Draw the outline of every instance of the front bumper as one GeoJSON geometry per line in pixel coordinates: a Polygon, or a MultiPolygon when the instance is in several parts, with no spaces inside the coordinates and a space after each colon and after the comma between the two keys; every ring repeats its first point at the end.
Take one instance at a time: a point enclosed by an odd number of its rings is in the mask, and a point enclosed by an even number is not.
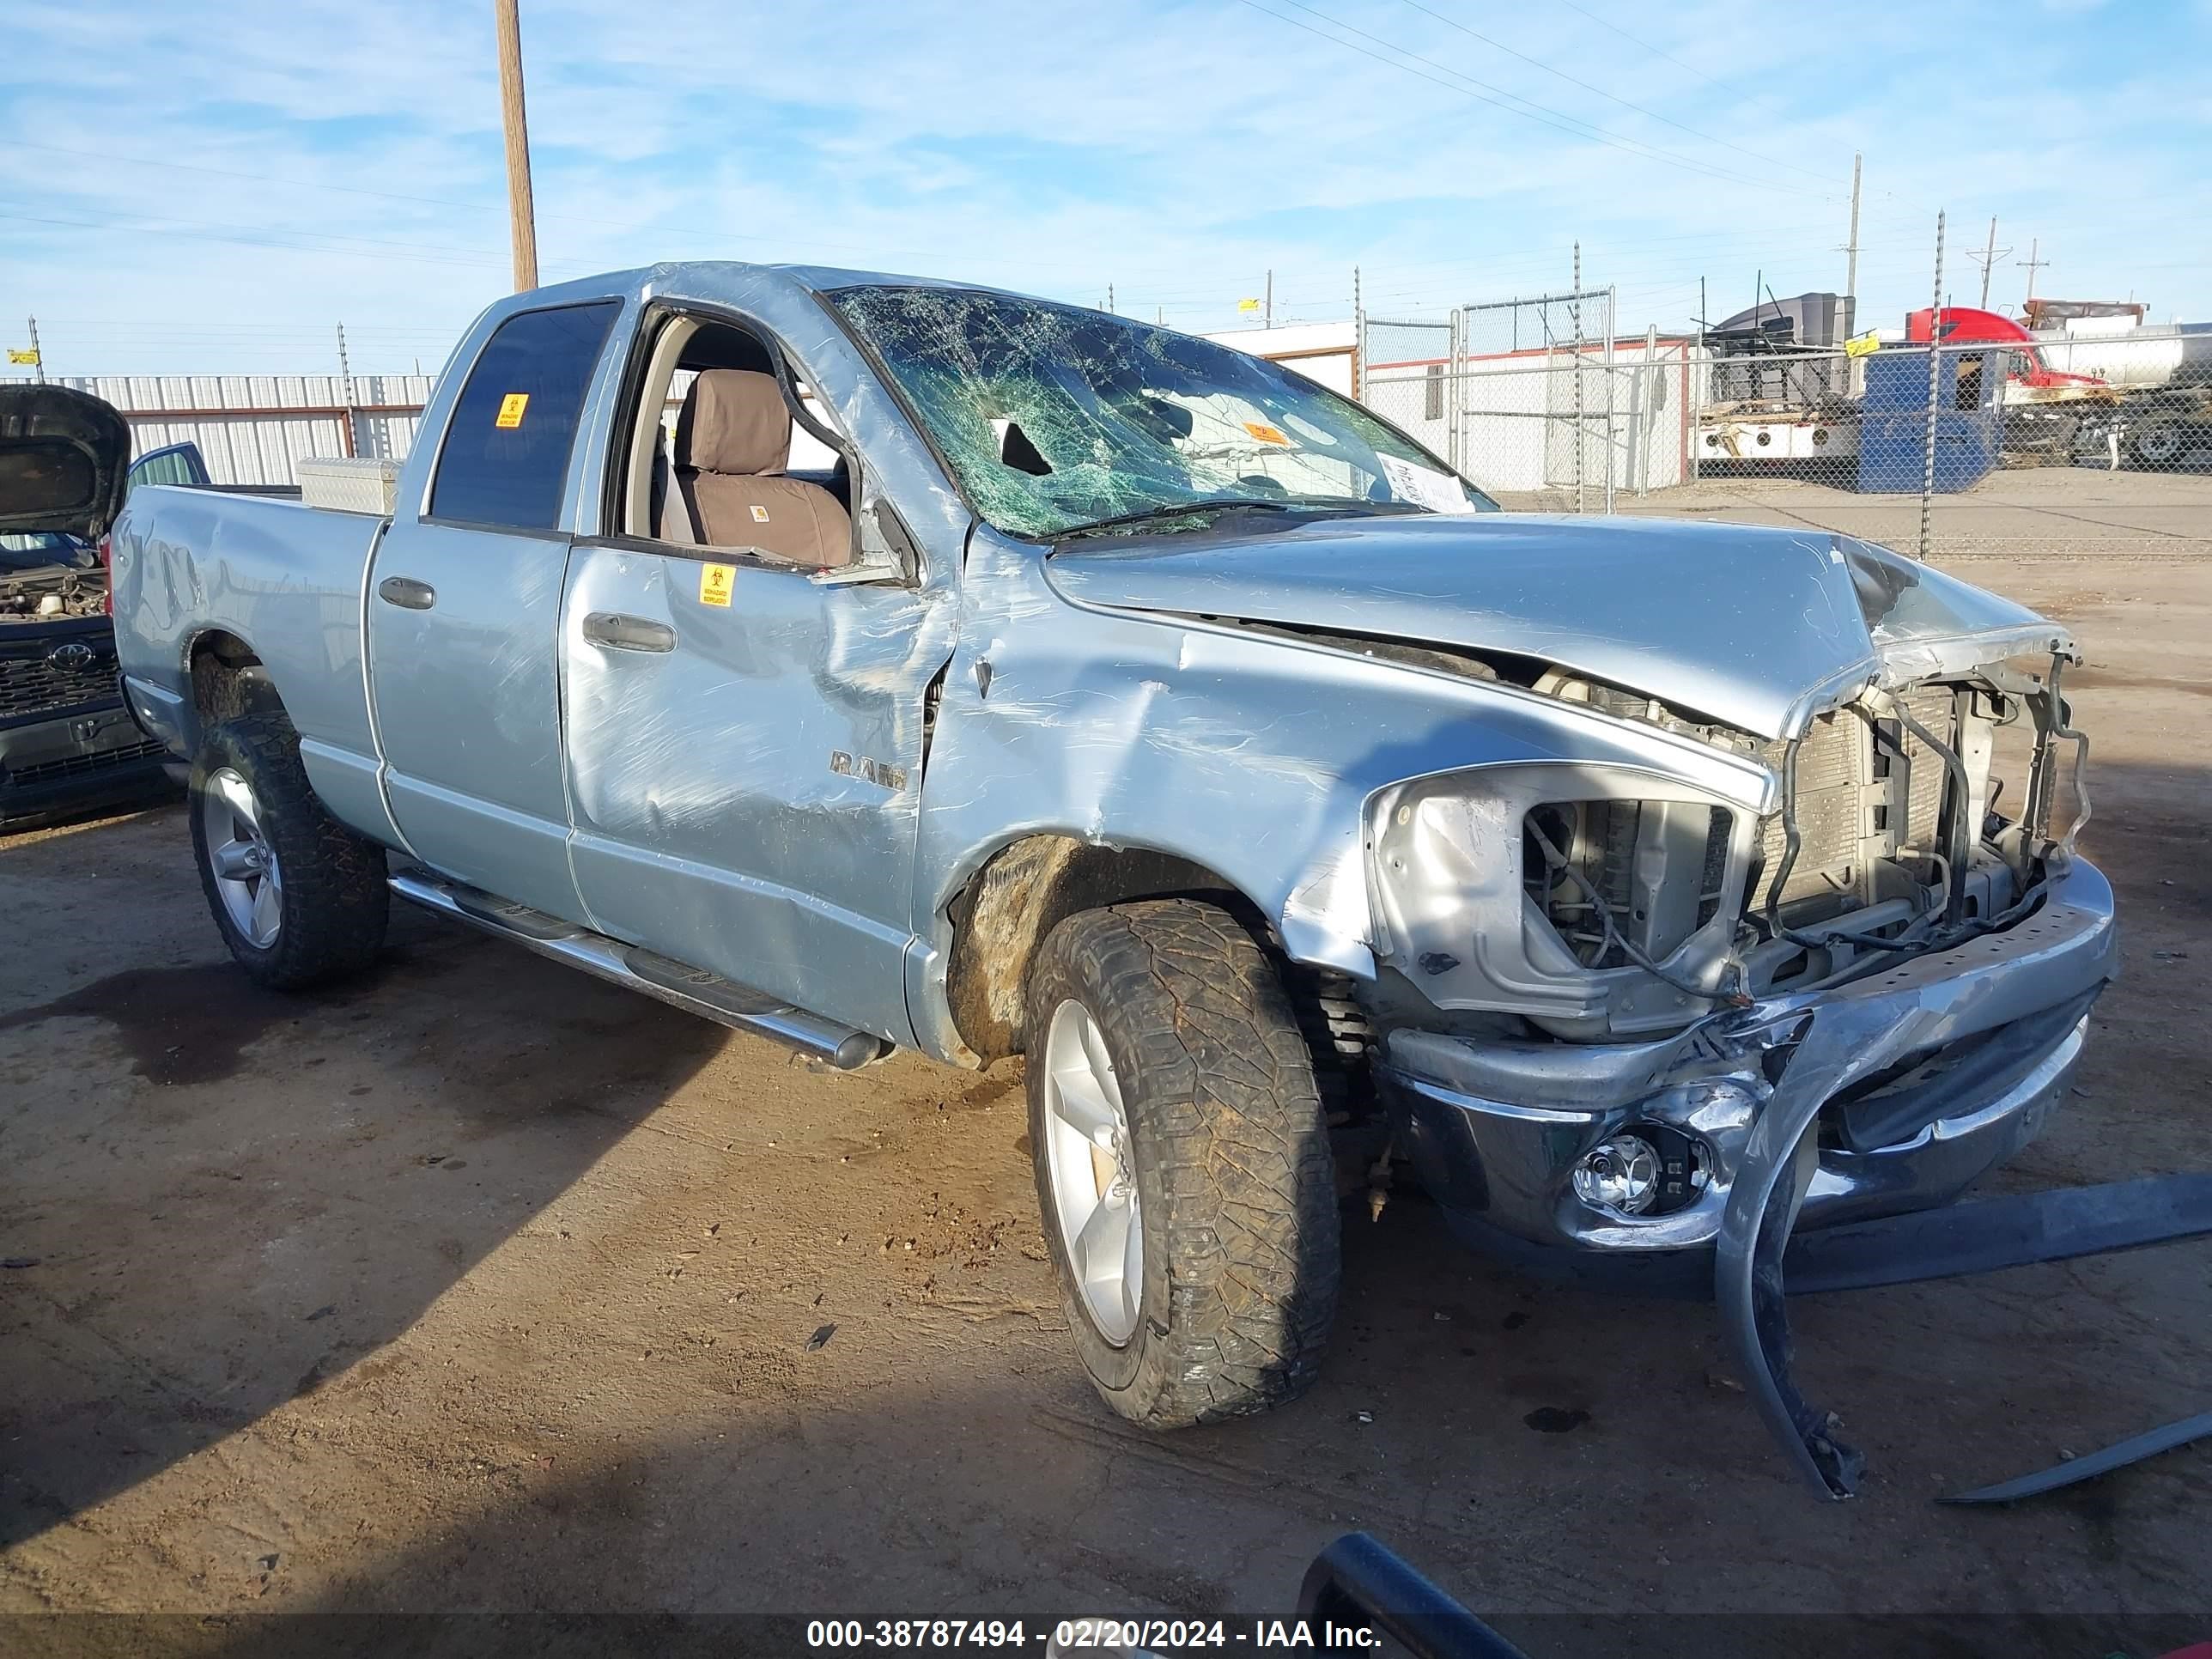
{"type": "Polygon", "coordinates": [[[165,764],[172,758],[162,743],[149,739],[118,702],[82,706],[51,716],[0,726],[0,823],[132,799],[166,781],[165,764]]]}
{"type": "Polygon", "coordinates": [[[2076,858],[2054,879],[2042,908],[2012,927],[1837,988],[1768,1000],[1656,1042],[1625,1045],[1482,1043],[1408,1029],[1390,1034],[1376,1066],[1378,1085],[1401,1116],[1422,1179],[1462,1235],[1534,1266],[1553,1256],[1631,1259],[1709,1249],[1720,1237],[1735,1181],[1778,1096],[1792,1096],[1790,1113],[1818,1127],[1793,1153],[1804,1160],[1794,1226],[1801,1231],[1942,1206],[2035,1137],[2068,1089],[2094,999],[2114,972],[2118,946],[2111,889],[2100,871],[2076,858]],[[1664,1126],[1701,1150],[1702,1180],[1668,1213],[1631,1216],[1581,1199],[1571,1179],[1582,1158],[1608,1138],[1639,1123],[1664,1126]],[[1800,1066],[1811,1053],[1849,1054],[1841,1063],[1800,1066]]]}

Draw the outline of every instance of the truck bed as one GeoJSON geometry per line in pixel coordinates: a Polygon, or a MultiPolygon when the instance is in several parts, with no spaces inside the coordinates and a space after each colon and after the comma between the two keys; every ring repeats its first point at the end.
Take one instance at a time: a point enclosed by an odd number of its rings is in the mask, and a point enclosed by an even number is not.
{"type": "Polygon", "coordinates": [[[196,648],[227,634],[264,663],[283,692],[311,776],[328,799],[351,796],[366,779],[373,788],[374,759],[363,665],[363,594],[369,559],[386,520],[367,514],[307,507],[293,501],[167,486],[141,486],[113,533],[112,576],[118,662],[133,685],[132,708],[143,723],[180,755],[190,757],[198,738],[190,665],[196,648]]]}

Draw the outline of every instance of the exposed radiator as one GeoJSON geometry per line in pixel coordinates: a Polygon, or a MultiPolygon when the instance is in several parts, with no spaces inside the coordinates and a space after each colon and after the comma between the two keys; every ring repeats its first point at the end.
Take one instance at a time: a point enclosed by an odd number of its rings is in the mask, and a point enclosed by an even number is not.
{"type": "MultiPolygon", "coordinates": [[[[1867,862],[1906,852],[1929,852],[1939,848],[1945,769],[1942,758],[1893,722],[1889,728],[1905,750],[1905,764],[1900,769],[1894,757],[1878,747],[1867,725],[1854,714],[1840,712],[1814,720],[1802,740],[1797,761],[1795,815],[1802,845],[1780,897],[1784,902],[1853,887],[1867,862]]],[[[1954,735],[1953,692],[1941,684],[1917,687],[1899,699],[1921,725],[1948,741],[1954,735]]],[[[1763,904],[1767,887],[1784,854],[1784,817],[1778,812],[1763,821],[1764,865],[1753,906],[1763,904]]],[[[1778,742],[1767,745],[1764,757],[1779,770],[1787,745],[1778,742]]]]}

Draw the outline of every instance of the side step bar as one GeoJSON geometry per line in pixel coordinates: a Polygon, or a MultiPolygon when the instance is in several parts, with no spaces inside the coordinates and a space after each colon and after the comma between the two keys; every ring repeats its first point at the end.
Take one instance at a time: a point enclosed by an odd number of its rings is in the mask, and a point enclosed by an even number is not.
{"type": "Polygon", "coordinates": [[[769,1037],[845,1070],[856,1069],[880,1057],[890,1046],[877,1036],[824,1019],[709,973],[476,889],[419,871],[391,875],[388,886],[398,896],[522,945],[537,953],[728,1027],[769,1037]]]}

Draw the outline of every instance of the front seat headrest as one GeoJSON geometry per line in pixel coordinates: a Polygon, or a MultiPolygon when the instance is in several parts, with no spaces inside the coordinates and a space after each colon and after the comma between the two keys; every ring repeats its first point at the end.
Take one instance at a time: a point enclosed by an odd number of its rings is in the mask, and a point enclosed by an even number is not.
{"type": "Polygon", "coordinates": [[[781,473],[788,462],[793,422],[775,375],[737,368],[700,371],[687,395],[678,418],[674,446],[675,468],[732,475],[766,476],[781,473]]]}

